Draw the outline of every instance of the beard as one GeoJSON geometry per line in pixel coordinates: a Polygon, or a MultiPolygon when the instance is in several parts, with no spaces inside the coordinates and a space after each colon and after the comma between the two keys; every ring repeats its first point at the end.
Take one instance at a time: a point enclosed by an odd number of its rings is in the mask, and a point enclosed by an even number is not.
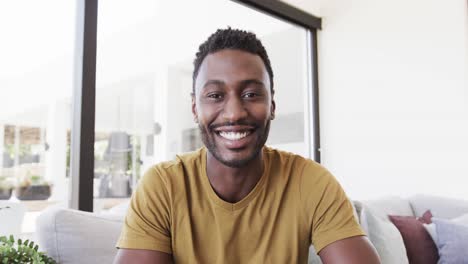
{"type": "MultiPolygon", "coordinates": [[[[256,127],[254,132],[256,137],[255,144],[252,150],[244,157],[240,159],[228,159],[223,156],[219,148],[215,139],[217,135],[213,129],[221,125],[212,125],[208,126],[208,128],[200,123],[198,125],[200,130],[202,141],[209,151],[218,161],[226,166],[233,168],[240,168],[246,165],[257,157],[265,144],[267,140],[269,133],[271,120],[268,120],[265,126],[261,127],[256,124],[253,126],[256,127]]],[[[238,122],[240,123],[236,123],[222,124],[223,126],[230,125],[246,125],[246,123],[238,122]]]]}

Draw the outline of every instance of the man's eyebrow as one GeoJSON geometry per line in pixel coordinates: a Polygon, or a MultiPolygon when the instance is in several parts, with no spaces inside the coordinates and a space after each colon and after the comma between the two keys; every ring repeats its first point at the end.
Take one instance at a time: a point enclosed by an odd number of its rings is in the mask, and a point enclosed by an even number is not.
{"type": "MultiPolygon", "coordinates": [[[[265,87],[265,84],[261,81],[257,79],[247,79],[241,81],[240,84],[241,87],[245,87],[251,84],[260,85],[260,86],[265,87]]],[[[219,86],[217,87],[225,86],[225,82],[218,80],[214,79],[216,80],[209,80],[204,84],[202,88],[205,88],[210,85],[219,86]]]]}
{"type": "Polygon", "coordinates": [[[249,79],[241,81],[241,86],[244,87],[250,85],[248,84],[253,84],[260,85],[264,87],[265,87],[265,84],[261,81],[257,79],[249,79]]]}
{"type": "Polygon", "coordinates": [[[205,88],[210,85],[220,86],[224,86],[226,84],[223,81],[219,80],[208,80],[203,86],[203,88],[205,88]]]}

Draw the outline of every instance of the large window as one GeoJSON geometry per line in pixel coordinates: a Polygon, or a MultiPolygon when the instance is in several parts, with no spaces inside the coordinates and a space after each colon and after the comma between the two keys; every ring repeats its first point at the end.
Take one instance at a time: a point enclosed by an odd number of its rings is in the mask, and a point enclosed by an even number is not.
{"type": "Polygon", "coordinates": [[[0,26],[2,34],[0,45],[0,205],[3,210],[0,219],[0,235],[8,232],[30,237],[35,231],[35,219],[43,209],[56,204],[67,206],[69,191],[68,187],[70,176],[69,172],[71,107],[73,79],[73,73],[76,3],[72,1],[0,1],[0,26]]]}

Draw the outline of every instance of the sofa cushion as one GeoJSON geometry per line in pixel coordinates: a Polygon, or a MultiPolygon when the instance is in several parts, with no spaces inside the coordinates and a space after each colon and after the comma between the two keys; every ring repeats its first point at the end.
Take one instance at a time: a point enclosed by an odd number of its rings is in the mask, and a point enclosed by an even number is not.
{"type": "Polygon", "coordinates": [[[415,195],[408,199],[415,214],[416,215],[422,215],[426,210],[431,210],[434,217],[447,219],[451,219],[468,213],[468,201],[464,200],[442,197],[427,195],[415,195]]]}
{"type": "Polygon", "coordinates": [[[390,215],[389,217],[401,233],[406,249],[409,262],[413,264],[437,264],[439,257],[437,248],[432,238],[423,225],[423,222],[429,223],[430,219],[426,219],[409,216],[394,216],[390,215]]]}
{"type": "Polygon", "coordinates": [[[373,213],[373,210],[364,206],[361,210],[360,220],[361,218],[361,225],[379,254],[382,264],[393,264],[397,263],[402,264],[407,264],[408,260],[403,240],[400,233],[396,227],[392,224],[388,218],[382,218],[373,213]]]}
{"type": "Polygon", "coordinates": [[[413,210],[408,200],[393,196],[388,196],[390,197],[385,197],[380,199],[367,201],[362,201],[365,207],[371,210],[373,214],[383,220],[388,220],[388,215],[414,216],[413,210]]]}
{"type": "Polygon", "coordinates": [[[117,241],[122,225],[123,217],[119,215],[114,215],[100,216],[96,214],[75,210],[60,208],[48,208],[39,216],[36,223],[37,227],[37,235],[40,249],[45,252],[59,263],[94,263],[98,264],[105,263],[112,263],[114,257],[116,253],[115,242],[117,241]]]}
{"type": "Polygon", "coordinates": [[[437,245],[439,250],[440,258],[439,264],[468,264],[468,226],[460,224],[447,220],[434,218],[433,221],[435,223],[437,234],[437,245]]]}
{"type": "MultiPolygon", "coordinates": [[[[431,223],[429,224],[424,224],[424,226],[432,238],[435,243],[437,244],[438,240],[436,227],[435,223],[431,223]]],[[[463,215],[453,219],[450,219],[450,222],[463,225],[468,226],[468,214],[464,214],[466,215],[463,215]]]]}

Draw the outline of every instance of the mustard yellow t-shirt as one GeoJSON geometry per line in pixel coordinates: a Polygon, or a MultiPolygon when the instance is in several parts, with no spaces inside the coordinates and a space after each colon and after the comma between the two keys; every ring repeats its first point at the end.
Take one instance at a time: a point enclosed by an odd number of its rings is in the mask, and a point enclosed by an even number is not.
{"type": "Polygon", "coordinates": [[[234,204],[220,199],[211,187],[206,172],[206,148],[188,154],[178,156],[176,160],[159,164],[153,167],[144,175],[132,197],[121,235],[117,244],[117,248],[143,249],[156,250],[172,254],[176,263],[307,263],[309,246],[312,242],[318,252],[332,242],[348,237],[364,235],[354,217],[352,206],[336,179],[323,167],[311,160],[289,153],[264,147],[263,152],[265,163],[264,173],[255,187],[245,198],[234,204]]]}

